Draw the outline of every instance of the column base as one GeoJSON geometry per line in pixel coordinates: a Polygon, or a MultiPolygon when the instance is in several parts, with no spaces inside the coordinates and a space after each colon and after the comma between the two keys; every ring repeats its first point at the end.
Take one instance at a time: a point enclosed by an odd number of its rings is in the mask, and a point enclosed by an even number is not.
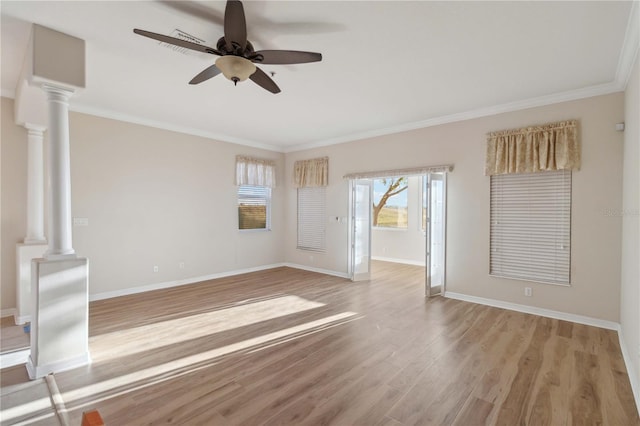
{"type": "Polygon", "coordinates": [[[17,325],[24,325],[29,322],[31,321],[31,315],[29,314],[27,315],[14,315],[14,323],[17,325]]]}
{"type": "Polygon", "coordinates": [[[52,253],[46,252],[44,255],[44,259],[47,260],[59,260],[76,259],[77,257],[76,253],[73,250],[69,252],[59,253],[52,253]]]}
{"type": "Polygon", "coordinates": [[[33,308],[31,326],[31,354],[27,365],[30,377],[35,378],[88,364],[90,360],[88,338],[88,266],[88,259],[74,257],[54,260],[48,259],[34,259],[31,264],[33,308]]]}
{"type": "Polygon", "coordinates": [[[91,360],[89,352],[85,353],[70,359],[54,362],[47,364],[36,365],[33,360],[31,355],[29,356],[26,364],[26,368],[30,379],[33,380],[46,376],[52,373],[56,373],[72,369],[90,364],[91,360]]]}

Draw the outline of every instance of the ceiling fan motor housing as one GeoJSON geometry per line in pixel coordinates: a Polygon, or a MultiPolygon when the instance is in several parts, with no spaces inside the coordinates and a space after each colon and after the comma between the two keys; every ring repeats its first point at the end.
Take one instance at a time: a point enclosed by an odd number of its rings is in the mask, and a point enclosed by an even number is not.
{"type": "Polygon", "coordinates": [[[233,49],[230,50],[228,49],[225,37],[221,37],[218,41],[216,46],[218,51],[224,55],[231,55],[240,56],[245,58],[253,62],[262,62],[263,58],[263,55],[256,53],[251,42],[247,40],[246,45],[244,50],[242,50],[242,46],[236,42],[232,42],[233,49]]]}

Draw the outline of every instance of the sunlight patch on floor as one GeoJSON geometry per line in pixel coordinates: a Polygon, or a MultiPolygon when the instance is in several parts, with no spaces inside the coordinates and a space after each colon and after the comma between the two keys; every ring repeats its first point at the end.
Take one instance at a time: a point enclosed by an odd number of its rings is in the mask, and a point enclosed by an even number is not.
{"type": "Polygon", "coordinates": [[[231,307],[219,310],[158,322],[124,330],[117,331],[95,336],[90,339],[90,346],[94,362],[111,358],[129,355],[187,341],[276,318],[298,313],[324,306],[323,303],[311,301],[292,295],[288,295],[231,307]]]}
{"type": "Polygon", "coordinates": [[[269,345],[280,339],[291,340],[291,336],[302,337],[305,333],[312,332],[316,329],[326,329],[331,325],[342,324],[355,319],[357,314],[353,312],[344,312],[284,329],[214,349],[181,358],[155,366],[74,389],[62,393],[63,400],[68,404],[74,401],[100,395],[99,399],[91,400],[91,404],[121,395],[187,374],[192,373],[200,369],[211,367],[214,363],[210,362],[227,355],[244,350],[250,350],[262,345],[269,345]]]}

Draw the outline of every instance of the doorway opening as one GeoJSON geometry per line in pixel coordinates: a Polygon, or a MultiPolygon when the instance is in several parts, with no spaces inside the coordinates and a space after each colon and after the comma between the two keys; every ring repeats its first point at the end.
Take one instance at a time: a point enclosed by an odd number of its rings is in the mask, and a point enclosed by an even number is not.
{"type": "Polygon", "coordinates": [[[369,280],[377,270],[389,272],[394,265],[405,268],[414,267],[417,273],[423,274],[425,286],[425,296],[432,296],[444,292],[445,283],[446,225],[446,171],[436,171],[417,174],[384,175],[378,178],[374,173],[364,177],[350,179],[350,249],[349,269],[352,280],[356,281],[369,280]]]}

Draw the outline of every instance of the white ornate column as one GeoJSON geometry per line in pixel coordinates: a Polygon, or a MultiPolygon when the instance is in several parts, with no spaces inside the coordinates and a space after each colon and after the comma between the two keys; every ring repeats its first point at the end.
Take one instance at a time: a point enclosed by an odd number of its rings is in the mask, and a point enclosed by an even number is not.
{"type": "Polygon", "coordinates": [[[29,85],[42,89],[39,93],[46,108],[49,150],[48,161],[48,224],[49,247],[42,258],[33,259],[31,263],[31,352],[26,366],[30,378],[39,378],[50,374],[85,365],[90,362],[88,339],[88,258],[77,257],[72,245],[72,227],[69,112],[69,99],[77,91],[85,87],[85,41],[35,24],[32,28],[29,53],[25,58],[25,74],[29,85]]]}
{"type": "Polygon", "coordinates": [[[44,177],[43,144],[45,127],[40,126],[25,122],[24,126],[28,132],[28,158],[27,171],[28,175],[27,186],[27,233],[23,243],[27,244],[45,244],[46,240],[44,234],[44,177]]]}
{"type": "Polygon", "coordinates": [[[27,364],[27,372],[32,379],[88,364],[90,360],[88,341],[88,259],[77,257],[72,246],[72,237],[69,121],[68,112],[68,101],[74,91],[43,83],[42,88],[46,94],[49,111],[48,131],[49,151],[49,248],[42,259],[33,259],[32,264],[32,292],[33,296],[31,330],[31,351],[27,364]]]}
{"type": "Polygon", "coordinates": [[[70,150],[69,135],[68,102],[74,91],[56,87],[45,83],[42,87],[47,96],[49,115],[49,142],[50,146],[49,155],[49,248],[44,257],[50,259],[75,257],[75,252],[72,246],[71,192],[70,177],[70,150]]]}

